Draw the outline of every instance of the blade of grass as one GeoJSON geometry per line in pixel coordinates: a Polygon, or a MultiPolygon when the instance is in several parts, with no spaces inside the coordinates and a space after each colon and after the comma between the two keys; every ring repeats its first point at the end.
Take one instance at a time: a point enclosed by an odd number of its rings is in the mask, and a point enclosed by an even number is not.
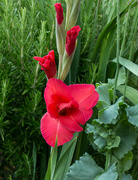
{"type": "Polygon", "coordinates": [[[107,66],[110,54],[110,50],[111,50],[114,38],[116,31],[114,30],[110,32],[107,36],[108,37],[105,37],[102,44],[100,56],[98,70],[98,76],[100,80],[100,81],[105,82],[106,74],[107,66]]]}
{"type": "MultiPolygon", "coordinates": [[[[126,95],[125,95],[134,105],[138,104],[138,91],[135,89],[129,86],[127,86],[126,91],[126,95]]],[[[118,90],[123,94],[124,93],[125,85],[121,85],[117,87],[117,91],[118,90]]]]}
{"type": "MultiPolygon", "coordinates": [[[[138,65],[129,60],[125,59],[126,58],[119,57],[119,63],[125,67],[126,68],[137,76],[138,76],[138,65]]],[[[115,59],[110,62],[115,62],[116,64],[117,60],[115,57],[115,59]]],[[[131,47],[131,49],[132,49],[132,48],[131,47]]]]}

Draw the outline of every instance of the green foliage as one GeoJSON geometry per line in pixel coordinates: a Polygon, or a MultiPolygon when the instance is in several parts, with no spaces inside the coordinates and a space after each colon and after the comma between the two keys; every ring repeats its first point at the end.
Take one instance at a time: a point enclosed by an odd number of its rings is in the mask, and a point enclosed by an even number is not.
{"type": "Polygon", "coordinates": [[[121,180],[132,180],[132,177],[129,173],[128,175],[124,174],[123,173],[121,180]]]}
{"type": "Polygon", "coordinates": [[[94,160],[86,153],[85,154],[85,155],[81,157],[80,156],[80,160],[75,162],[76,163],[72,165],[69,170],[69,173],[67,173],[67,178],[66,176],[65,180],[79,180],[83,179],[88,180],[95,179],[99,174],[103,173],[104,170],[96,164],[94,160]]]}
{"type": "Polygon", "coordinates": [[[129,106],[126,110],[128,118],[128,121],[132,124],[138,127],[138,103],[137,105],[130,107],[129,106]]]}
{"type": "MultiPolygon", "coordinates": [[[[28,1],[24,1],[2,0],[0,3],[0,37],[1,41],[0,46],[1,51],[0,52],[0,103],[0,140],[0,151],[2,159],[2,165],[0,162],[0,175],[6,179],[8,179],[10,174],[15,179],[27,179],[40,177],[39,172],[40,168],[38,159],[41,157],[41,153],[43,150],[44,142],[40,134],[40,120],[45,111],[45,103],[43,99],[43,93],[46,82],[46,78],[43,71],[41,72],[39,65],[32,57],[35,56],[44,56],[52,48],[54,49],[56,45],[51,42],[55,40],[51,24],[52,21],[54,25],[54,8],[53,4],[42,0],[38,2],[34,0],[28,1]]],[[[48,148],[44,151],[49,154],[48,148]]]]}
{"type": "MultiPolygon", "coordinates": [[[[75,160],[87,150],[91,153],[97,150],[103,154],[111,152],[112,156],[110,165],[113,164],[106,172],[94,162],[94,161],[87,153],[82,157],[72,167],[66,178],[77,178],[78,174],[83,177],[93,177],[97,179],[109,178],[109,172],[116,180],[116,166],[123,171],[127,171],[131,169],[133,158],[136,159],[137,149],[133,152],[132,148],[136,142],[137,122],[137,118],[138,114],[137,109],[138,100],[137,83],[137,48],[136,44],[137,10],[137,1],[133,0],[129,2],[120,0],[120,66],[124,66],[120,70],[117,82],[117,93],[115,97],[119,99],[113,104],[114,76],[115,72],[116,44],[117,40],[116,33],[116,1],[101,0],[88,0],[90,1],[81,0],[81,9],[78,23],[81,27],[81,32],[77,42],[78,44],[70,72],[66,83],[97,83],[97,91],[101,95],[97,107],[99,111],[98,118],[94,109],[94,119],[92,124],[87,124],[86,129],[91,144],[94,150],[88,144],[83,133],[79,136],[76,150],[75,152],[76,139],[70,144],[65,144],[57,163],[56,170],[54,174],[55,178],[64,179],[66,173],[71,163],[73,156],[75,150],[74,160],[75,160]],[[135,74],[128,75],[128,86],[126,82],[127,80],[125,73],[126,69],[135,74]],[[62,160],[66,162],[65,158],[68,158],[67,163],[63,167],[62,160]],[[100,85],[99,81],[108,82],[100,85]],[[123,98],[119,98],[121,93],[123,94],[123,98]],[[124,101],[124,97],[127,97],[127,101],[124,101]],[[84,174],[84,168],[88,173],[84,174]],[[88,169],[85,163],[88,163],[88,169]]],[[[55,38],[55,10],[54,5],[57,1],[52,1],[42,0],[38,1],[34,0],[21,0],[17,1],[11,0],[1,0],[0,5],[0,107],[0,178],[7,179],[39,179],[43,180],[48,162],[50,149],[43,139],[40,133],[40,120],[42,116],[46,111],[43,94],[47,80],[43,71],[41,71],[38,62],[33,59],[33,56],[45,56],[50,50],[54,49],[58,65],[58,59],[55,38]]],[[[131,175],[123,174],[119,175],[121,180],[132,180],[131,175]]],[[[137,178],[136,170],[138,165],[136,164],[132,173],[132,176],[137,178]]],[[[64,9],[66,10],[65,1],[61,0],[64,9]]],[[[99,155],[95,162],[100,162],[99,155]]]]}
{"type": "MultiPolygon", "coordinates": [[[[120,57],[119,59],[119,63],[125,67],[130,71],[136,75],[137,77],[138,75],[138,65],[124,58],[120,57]]],[[[113,61],[112,59],[112,62],[117,62],[116,57],[113,61]]]]}
{"type": "Polygon", "coordinates": [[[107,170],[109,171],[105,172],[96,179],[99,180],[104,180],[108,179],[117,180],[118,176],[117,170],[115,164],[114,164],[107,170]]]}
{"type": "MultiPolygon", "coordinates": [[[[109,166],[115,162],[118,162],[117,167],[119,172],[122,172],[127,171],[131,168],[132,164],[133,153],[131,152],[133,148],[133,147],[136,143],[137,135],[137,129],[136,129],[138,117],[137,119],[137,105],[131,107],[128,105],[123,101],[123,97],[118,98],[116,102],[112,105],[112,99],[113,89],[112,82],[111,80],[106,84],[104,84],[98,85],[97,90],[100,96],[99,99],[97,106],[99,110],[98,117],[100,119],[94,119],[91,124],[87,124],[86,129],[86,133],[88,134],[88,138],[90,142],[94,149],[99,151],[101,153],[106,155],[111,154],[109,155],[110,157],[109,166]]],[[[122,73],[123,71],[119,72],[122,73]]],[[[121,74],[120,77],[122,77],[121,74]]]]}
{"type": "Polygon", "coordinates": [[[95,163],[95,162],[86,152],[84,156],[83,156],[70,167],[69,172],[68,172],[66,177],[65,180],[79,180],[83,179],[88,180],[104,180],[109,179],[116,180],[118,177],[118,175],[115,163],[107,170],[109,171],[105,171],[95,163]]]}
{"type": "MultiPolygon", "coordinates": [[[[126,97],[135,105],[137,105],[138,103],[138,91],[135,89],[129,86],[126,86],[126,97]]],[[[125,85],[120,85],[122,86],[118,86],[117,89],[118,90],[123,94],[124,94],[125,89],[125,85]]]]}
{"type": "Polygon", "coordinates": [[[64,180],[65,178],[66,173],[68,170],[71,163],[72,158],[74,151],[77,140],[77,137],[78,133],[75,133],[74,138],[69,142],[65,144],[64,145],[60,154],[60,156],[58,160],[55,168],[55,172],[54,175],[53,180],[58,180],[56,179],[64,180]]]}

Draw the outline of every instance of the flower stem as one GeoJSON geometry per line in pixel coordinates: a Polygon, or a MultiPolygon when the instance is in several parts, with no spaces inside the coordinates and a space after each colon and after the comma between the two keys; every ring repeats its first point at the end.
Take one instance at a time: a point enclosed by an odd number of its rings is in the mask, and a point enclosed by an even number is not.
{"type": "Polygon", "coordinates": [[[111,153],[112,155],[111,151],[110,151],[106,153],[106,157],[105,170],[106,171],[109,169],[111,161],[111,153]]]}
{"type": "Polygon", "coordinates": [[[113,103],[115,103],[116,90],[117,82],[119,71],[119,54],[120,40],[119,41],[120,37],[120,31],[119,26],[120,26],[119,11],[119,4],[120,4],[119,0],[117,0],[117,56],[116,54],[117,58],[117,65],[115,77],[114,88],[114,89],[113,103]]]}

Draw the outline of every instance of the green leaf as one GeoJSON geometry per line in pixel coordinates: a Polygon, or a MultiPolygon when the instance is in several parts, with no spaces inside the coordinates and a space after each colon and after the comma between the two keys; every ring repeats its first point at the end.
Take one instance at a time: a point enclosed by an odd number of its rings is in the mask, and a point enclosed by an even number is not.
{"type": "Polygon", "coordinates": [[[98,135],[97,136],[94,141],[94,143],[97,147],[99,151],[103,150],[104,148],[107,144],[106,140],[102,137],[98,135]]]}
{"type": "Polygon", "coordinates": [[[75,145],[76,147],[77,137],[78,133],[77,132],[75,136],[69,143],[65,143],[67,144],[65,148],[65,145],[64,148],[62,147],[63,148],[61,152],[60,157],[56,165],[55,171],[54,175],[53,180],[58,180],[56,179],[64,180],[66,174],[69,168],[72,158],[72,157],[74,153],[75,145]]]}
{"type": "MultiPolygon", "coordinates": [[[[121,57],[119,57],[119,63],[125,67],[130,71],[136,75],[137,77],[138,75],[138,65],[132,62],[131,61],[121,57]]],[[[111,61],[117,63],[117,59],[116,57],[114,60],[111,61]]]]}
{"type": "Polygon", "coordinates": [[[96,164],[94,160],[91,157],[91,156],[86,153],[85,154],[85,155],[79,158],[81,159],[78,160],[70,167],[69,172],[66,177],[65,180],[91,180],[93,179],[98,175],[102,173],[103,173],[104,170],[96,164]]]}
{"type": "Polygon", "coordinates": [[[52,151],[49,159],[47,171],[45,176],[45,180],[52,180],[53,178],[54,173],[57,159],[57,139],[56,142],[55,147],[52,148],[51,146],[51,149],[52,151]]]}
{"type": "MultiPolygon", "coordinates": [[[[117,81],[117,86],[118,86],[125,83],[126,78],[125,73],[125,69],[126,68],[122,67],[119,69],[119,73],[117,81]]],[[[109,88],[113,88],[114,86],[114,80],[116,79],[108,79],[108,84],[109,88]]]]}
{"type": "Polygon", "coordinates": [[[109,93],[107,85],[103,84],[99,86],[98,86],[96,90],[99,94],[99,100],[97,106],[98,109],[101,109],[109,107],[110,105],[109,93]]]}
{"type": "Polygon", "coordinates": [[[99,79],[103,82],[105,82],[106,74],[107,66],[109,59],[110,51],[112,47],[114,36],[116,32],[115,29],[113,31],[109,32],[105,38],[103,40],[101,50],[99,62],[98,71],[98,75],[99,79]]]}
{"type": "Polygon", "coordinates": [[[120,136],[121,140],[119,146],[119,147],[113,149],[113,154],[116,158],[121,159],[123,158],[125,154],[126,154],[130,151],[131,151],[133,146],[134,146],[136,142],[137,134],[134,129],[133,126],[132,126],[127,122],[125,121],[124,123],[120,124],[116,133],[117,136],[120,136]]]}
{"type": "Polygon", "coordinates": [[[112,156],[111,160],[111,164],[115,163],[116,161],[117,163],[117,169],[120,169],[120,173],[122,170],[122,172],[126,172],[126,171],[130,170],[130,169],[132,166],[133,153],[130,151],[128,153],[124,155],[124,157],[120,160],[114,156],[112,156]]]}
{"type": "Polygon", "coordinates": [[[132,124],[138,127],[138,104],[132,107],[128,107],[126,110],[128,118],[128,121],[132,124]]]}
{"type": "Polygon", "coordinates": [[[121,180],[132,180],[132,176],[129,174],[125,175],[127,174],[123,173],[121,180]]]}
{"type": "Polygon", "coordinates": [[[119,69],[119,73],[117,81],[117,86],[118,86],[125,83],[126,78],[125,73],[125,69],[126,68],[122,67],[119,69]]]}
{"type": "Polygon", "coordinates": [[[107,142],[104,138],[99,135],[95,125],[92,125],[87,123],[86,126],[86,131],[84,131],[88,134],[88,138],[91,145],[92,145],[94,149],[99,150],[99,151],[104,149],[105,146],[106,148],[107,142]]]}
{"type": "Polygon", "coordinates": [[[122,158],[120,162],[122,166],[122,170],[125,172],[129,170],[130,169],[132,165],[133,154],[130,150],[127,154],[126,153],[123,159],[122,158]]]}
{"type": "Polygon", "coordinates": [[[111,149],[119,146],[120,142],[120,137],[118,136],[116,136],[115,139],[108,143],[108,149],[111,149]],[[109,143],[110,143],[110,144],[109,145],[109,143]]]}
{"type": "MultiPolygon", "coordinates": [[[[104,124],[100,125],[97,127],[97,131],[101,138],[105,138],[103,139],[106,140],[106,149],[111,149],[115,147],[118,147],[120,142],[120,138],[119,136],[115,136],[114,132],[110,129],[106,127],[105,126],[107,125],[102,125],[104,124]]],[[[104,144],[102,142],[98,142],[100,143],[96,145],[100,147],[100,144],[104,144]]],[[[95,143],[97,139],[93,142],[95,143]]]]}
{"type": "MultiPolygon", "coordinates": [[[[134,105],[138,104],[138,91],[135,89],[129,86],[127,86],[126,91],[126,96],[134,105]]],[[[117,91],[118,90],[123,94],[124,93],[125,85],[121,85],[117,87],[117,91]]]]}
{"type": "Polygon", "coordinates": [[[105,109],[100,110],[98,116],[99,114],[99,120],[105,124],[115,124],[117,121],[117,117],[119,113],[118,110],[119,112],[119,102],[122,102],[123,101],[121,96],[116,103],[112,105],[105,109]]]}
{"type": "Polygon", "coordinates": [[[109,170],[98,177],[99,178],[93,179],[96,180],[110,180],[108,179],[112,180],[116,180],[118,177],[117,169],[116,168],[115,163],[108,169],[109,170]]]}

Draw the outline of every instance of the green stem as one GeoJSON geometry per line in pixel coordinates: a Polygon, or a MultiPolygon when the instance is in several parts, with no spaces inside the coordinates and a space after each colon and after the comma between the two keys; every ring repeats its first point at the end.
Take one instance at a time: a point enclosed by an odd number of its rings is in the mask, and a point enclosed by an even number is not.
{"type": "Polygon", "coordinates": [[[111,163],[111,158],[112,154],[110,150],[109,152],[106,153],[106,157],[105,170],[106,172],[109,168],[111,163]]]}
{"type": "Polygon", "coordinates": [[[120,40],[119,41],[120,37],[120,31],[119,27],[120,25],[119,12],[119,4],[120,4],[119,0],[117,0],[117,65],[115,77],[114,88],[114,89],[113,103],[115,103],[116,91],[117,82],[119,71],[119,54],[120,40]]]}
{"type": "Polygon", "coordinates": [[[125,27],[124,33],[123,40],[121,44],[120,56],[122,56],[125,44],[126,38],[127,30],[129,19],[130,12],[130,8],[129,8],[126,22],[125,27]]]}

